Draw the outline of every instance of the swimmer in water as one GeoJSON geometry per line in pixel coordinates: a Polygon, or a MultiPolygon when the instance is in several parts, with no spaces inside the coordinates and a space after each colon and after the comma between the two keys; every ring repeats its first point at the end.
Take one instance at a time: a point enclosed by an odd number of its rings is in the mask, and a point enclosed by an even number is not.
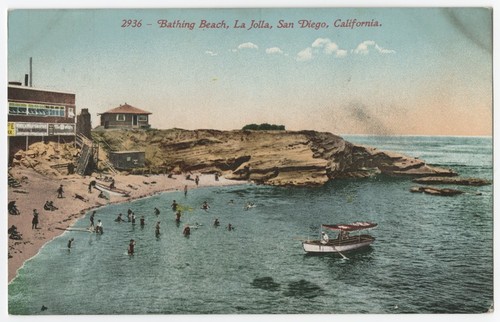
{"type": "Polygon", "coordinates": [[[128,255],[134,255],[135,241],[134,239],[131,239],[129,244],[128,251],[128,255]]]}

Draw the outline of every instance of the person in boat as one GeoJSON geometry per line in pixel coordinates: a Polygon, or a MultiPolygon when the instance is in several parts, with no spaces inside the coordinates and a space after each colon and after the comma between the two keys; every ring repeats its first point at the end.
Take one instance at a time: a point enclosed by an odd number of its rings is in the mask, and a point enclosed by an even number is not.
{"type": "Polygon", "coordinates": [[[144,227],[145,223],[145,219],[144,216],[141,216],[140,221],[140,226],[143,227],[144,227]]]}
{"type": "Polygon", "coordinates": [[[62,183],[58,189],[57,190],[57,194],[58,192],[57,198],[63,198],[63,194],[64,192],[62,183]]]}
{"type": "Polygon", "coordinates": [[[122,217],[122,215],[120,212],[118,216],[115,220],[115,222],[120,222],[124,221],[122,217]]]}
{"type": "Polygon", "coordinates": [[[34,209],[33,212],[32,225],[32,229],[38,229],[37,224],[38,226],[39,220],[39,215],[37,209],[34,209]]]}
{"type": "Polygon", "coordinates": [[[178,224],[180,221],[181,215],[181,211],[180,210],[176,212],[176,216],[175,220],[178,224]]]}
{"type": "Polygon", "coordinates": [[[155,207],[154,209],[154,213],[157,217],[160,213],[160,210],[159,209],[155,207]]]}
{"type": "Polygon", "coordinates": [[[16,205],[16,201],[10,201],[8,204],[8,210],[9,214],[14,215],[19,215],[20,213],[16,205]]]}
{"type": "Polygon", "coordinates": [[[204,201],[201,207],[201,209],[206,210],[208,210],[210,207],[207,201],[204,201]]]}
{"type": "Polygon", "coordinates": [[[128,255],[134,255],[135,241],[134,239],[131,239],[129,244],[128,251],[128,255]]]}
{"type": "Polygon", "coordinates": [[[195,178],[195,183],[197,187],[199,185],[199,181],[200,181],[198,174],[195,178]]]}
{"type": "Polygon", "coordinates": [[[158,221],[156,224],[155,229],[155,234],[157,238],[160,234],[160,223],[162,222],[158,221]]]}
{"type": "Polygon", "coordinates": [[[321,232],[321,244],[327,244],[329,242],[329,238],[328,234],[324,233],[326,232],[321,232]]]}
{"type": "Polygon", "coordinates": [[[67,245],[68,249],[71,249],[72,248],[72,244],[74,240],[74,238],[72,238],[68,240],[68,244],[67,245]]]}
{"type": "Polygon", "coordinates": [[[172,205],[171,203],[171,207],[173,211],[177,211],[178,206],[178,202],[177,204],[176,200],[173,200],[172,205]]]}
{"type": "Polygon", "coordinates": [[[103,234],[103,225],[101,221],[102,220],[98,220],[97,227],[96,225],[95,232],[98,233],[103,234]]]}
{"type": "Polygon", "coordinates": [[[213,226],[214,225],[216,227],[220,226],[220,223],[218,218],[215,218],[213,226]]]}
{"type": "Polygon", "coordinates": [[[190,235],[190,227],[187,225],[186,225],[183,231],[183,235],[187,237],[188,236],[190,235]]]}

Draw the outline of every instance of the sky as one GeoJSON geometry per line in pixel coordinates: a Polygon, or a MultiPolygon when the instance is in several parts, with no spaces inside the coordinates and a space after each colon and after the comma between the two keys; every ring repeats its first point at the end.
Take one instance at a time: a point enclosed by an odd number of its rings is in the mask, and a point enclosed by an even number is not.
{"type": "Polygon", "coordinates": [[[24,75],[29,73],[29,58],[33,57],[33,87],[76,93],[77,111],[87,107],[92,116],[93,127],[99,125],[98,114],[125,103],[151,112],[150,121],[153,128],[215,129],[226,130],[239,129],[249,123],[268,123],[285,125],[287,130],[313,130],[344,134],[411,135],[492,135],[492,58],[492,10],[485,8],[348,8],[240,9],[129,9],[10,10],[8,14],[7,68],[9,81],[24,81],[24,75]],[[158,20],[194,22],[194,28],[159,28],[158,20]],[[379,26],[350,28],[334,26],[350,20],[377,22],[379,26]],[[215,23],[224,21],[228,28],[199,28],[202,20],[215,23]],[[273,28],[248,28],[251,20],[267,22],[273,28]],[[322,28],[301,27],[299,19],[324,24],[322,28]],[[294,28],[278,28],[280,20],[294,24],[294,28]],[[131,27],[134,20],[141,21],[141,27],[131,27]],[[132,23],[129,27],[121,27],[129,18],[132,23]],[[245,28],[235,28],[236,19],[239,25],[246,24],[245,28]]]}

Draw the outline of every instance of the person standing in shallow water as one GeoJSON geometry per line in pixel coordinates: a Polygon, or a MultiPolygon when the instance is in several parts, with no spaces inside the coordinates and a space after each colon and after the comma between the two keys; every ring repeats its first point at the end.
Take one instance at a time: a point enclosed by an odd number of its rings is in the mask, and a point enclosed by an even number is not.
{"type": "Polygon", "coordinates": [[[94,218],[96,211],[93,211],[93,212],[90,217],[90,227],[94,228],[95,227],[94,224],[94,218]]]}
{"type": "Polygon", "coordinates": [[[184,187],[184,196],[187,197],[188,188],[186,184],[184,187]]]}
{"type": "Polygon", "coordinates": [[[171,207],[173,211],[177,211],[178,204],[177,204],[176,200],[173,200],[172,205],[171,203],[171,207]]]}
{"type": "Polygon", "coordinates": [[[72,243],[74,240],[74,238],[73,238],[69,239],[67,246],[69,250],[70,249],[72,248],[72,243]]]}
{"type": "Polygon", "coordinates": [[[155,227],[155,236],[158,237],[159,237],[160,233],[160,221],[158,221],[155,227]]]}
{"type": "Polygon", "coordinates": [[[180,221],[181,215],[181,211],[179,211],[181,210],[177,211],[175,220],[178,224],[180,221]]]}
{"type": "Polygon", "coordinates": [[[128,255],[134,255],[135,247],[135,240],[133,239],[131,239],[129,244],[128,251],[128,255]]]}
{"type": "Polygon", "coordinates": [[[195,178],[195,183],[197,187],[199,184],[199,179],[200,181],[198,174],[195,178]]]}

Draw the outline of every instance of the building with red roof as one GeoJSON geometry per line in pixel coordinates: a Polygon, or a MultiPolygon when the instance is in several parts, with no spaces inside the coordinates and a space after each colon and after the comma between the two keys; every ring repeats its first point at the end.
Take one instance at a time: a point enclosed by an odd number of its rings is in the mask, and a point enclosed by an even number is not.
{"type": "Polygon", "coordinates": [[[98,114],[101,118],[100,125],[106,129],[111,128],[149,128],[149,118],[150,112],[143,110],[125,103],[125,104],[112,109],[100,114],[98,114]]]}

